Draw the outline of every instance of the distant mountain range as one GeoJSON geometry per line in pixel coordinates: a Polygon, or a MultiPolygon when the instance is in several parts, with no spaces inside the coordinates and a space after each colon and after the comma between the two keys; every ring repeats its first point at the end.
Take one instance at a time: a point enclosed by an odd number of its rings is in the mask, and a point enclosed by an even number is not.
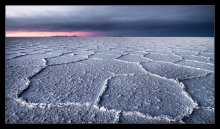
{"type": "Polygon", "coordinates": [[[76,35],[70,36],[61,36],[58,35],[54,36],[50,36],[53,37],[80,37],[76,35]]]}

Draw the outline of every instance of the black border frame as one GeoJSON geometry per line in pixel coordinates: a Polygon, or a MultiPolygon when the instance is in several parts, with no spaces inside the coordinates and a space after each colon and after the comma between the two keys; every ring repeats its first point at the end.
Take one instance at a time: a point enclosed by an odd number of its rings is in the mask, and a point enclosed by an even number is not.
{"type": "Polygon", "coordinates": [[[1,22],[2,20],[4,23],[4,27],[2,23],[1,32],[2,36],[0,45],[2,57],[1,60],[1,73],[2,71],[1,84],[5,84],[5,19],[5,6],[10,5],[214,5],[215,7],[215,30],[214,34],[215,48],[215,124],[159,124],[157,125],[153,124],[149,125],[145,124],[57,124],[51,124],[53,125],[47,124],[27,124],[29,125],[21,124],[5,124],[5,90],[5,86],[1,85],[2,90],[0,91],[2,92],[1,103],[3,103],[1,107],[2,113],[1,117],[2,127],[7,128],[15,127],[15,128],[19,127],[23,128],[28,127],[37,127],[35,128],[43,127],[47,128],[50,127],[55,128],[59,127],[63,128],[72,127],[78,128],[81,127],[85,127],[89,128],[88,126],[96,128],[97,127],[111,128],[116,127],[123,127],[127,128],[132,127],[139,128],[137,127],[160,128],[199,128],[216,128],[217,126],[218,119],[216,118],[218,117],[216,109],[218,109],[217,101],[217,94],[218,84],[217,75],[216,73],[218,69],[216,66],[218,66],[217,57],[218,56],[217,51],[218,53],[217,47],[219,43],[218,37],[218,33],[217,32],[219,28],[219,23],[220,23],[219,19],[220,19],[217,15],[219,10],[217,4],[216,0],[180,0],[151,0],[153,1],[145,0],[132,0],[134,1],[128,0],[99,0],[101,1],[95,0],[64,0],[54,1],[50,0],[46,1],[34,0],[30,1],[20,0],[5,0],[0,12],[1,12],[2,18],[1,22]],[[4,111],[4,116],[3,114],[4,111]]]}

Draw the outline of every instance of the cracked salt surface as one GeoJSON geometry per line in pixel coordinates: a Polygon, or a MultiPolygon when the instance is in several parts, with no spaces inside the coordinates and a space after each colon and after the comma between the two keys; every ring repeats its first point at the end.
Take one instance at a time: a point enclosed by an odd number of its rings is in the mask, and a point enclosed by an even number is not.
{"type": "Polygon", "coordinates": [[[12,99],[7,99],[6,97],[6,105],[5,109],[6,111],[6,115],[5,122],[8,123],[22,123],[29,124],[40,123],[44,124],[46,123],[50,124],[75,123],[113,123],[116,116],[116,112],[112,111],[104,111],[104,112],[97,108],[93,106],[79,105],[66,106],[62,107],[55,106],[51,108],[31,108],[23,107],[19,102],[15,101],[12,99]],[[13,105],[14,106],[9,106],[9,105],[13,105]]]}
{"type": "Polygon", "coordinates": [[[119,57],[121,55],[109,54],[103,54],[97,53],[99,54],[95,54],[91,56],[91,58],[104,59],[115,59],[119,57]]]}
{"type": "Polygon", "coordinates": [[[181,80],[187,79],[194,78],[207,75],[209,72],[202,69],[197,69],[192,67],[180,65],[175,64],[167,62],[155,61],[150,61],[152,62],[147,62],[141,63],[143,66],[143,68],[150,72],[154,74],[157,74],[164,77],[169,78],[181,80]]]}
{"type": "Polygon", "coordinates": [[[209,70],[214,72],[214,64],[210,63],[206,63],[197,61],[189,60],[182,60],[178,62],[175,64],[180,64],[181,65],[190,66],[196,68],[200,68],[205,70],[209,70]]]}
{"type": "Polygon", "coordinates": [[[118,58],[117,59],[129,62],[147,62],[151,60],[144,57],[141,55],[127,54],[126,55],[122,55],[118,58]]]}
{"type": "Polygon", "coordinates": [[[160,61],[173,62],[183,59],[181,58],[183,57],[169,54],[164,54],[150,53],[151,54],[146,54],[144,57],[150,58],[151,60],[160,61]]]}
{"type": "Polygon", "coordinates": [[[6,58],[5,72],[6,77],[5,96],[5,122],[8,123],[149,123],[214,123],[214,38],[201,38],[191,37],[187,38],[151,37],[146,38],[142,37],[108,37],[92,38],[54,37],[52,38],[6,38],[5,44],[6,58]]]}
{"type": "Polygon", "coordinates": [[[167,79],[161,78],[148,74],[137,74],[133,75],[129,75],[125,76],[123,75],[119,75],[110,79],[107,88],[104,93],[100,105],[104,106],[110,109],[119,109],[125,111],[137,111],[150,114],[151,116],[167,115],[173,118],[177,117],[181,114],[190,113],[194,106],[194,102],[187,96],[182,92],[184,92],[181,86],[177,83],[173,81],[167,79]],[[104,96],[108,94],[110,96],[104,96]],[[191,109],[190,111],[187,109],[191,109]],[[166,110],[171,109],[173,110],[166,110]]]}
{"type": "Polygon", "coordinates": [[[135,124],[139,123],[137,124],[158,124],[156,123],[162,124],[175,123],[175,121],[166,116],[154,117],[151,116],[147,114],[148,115],[143,114],[139,112],[123,112],[119,120],[119,123],[123,123],[125,124],[130,123],[135,124]]]}
{"type": "Polygon", "coordinates": [[[215,114],[214,111],[206,108],[201,108],[197,109],[194,109],[194,110],[191,116],[189,117],[187,117],[183,118],[183,122],[184,121],[187,123],[198,123],[203,124],[207,123],[214,124],[215,122],[215,118],[214,120],[215,116],[214,118],[215,114]]]}
{"type": "Polygon", "coordinates": [[[101,88],[104,81],[106,79],[114,74],[118,74],[122,73],[126,74],[131,73],[139,73],[143,72],[137,66],[130,64],[122,62],[117,61],[93,60],[89,60],[76,63],[66,64],[55,66],[49,66],[42,71],[41,73],[36,75],[31,81],[29,87],[28,92],[24,92],[22,95],[23,98],[29,101],[36,102],[92,102],[96,99],[97,93],[101,88]]]}
{"type": "Polygon", "coordinates": [[[55,57],[47,58],[48,64],[49,65],[58,64],[62,64],[72,62],[76,62],[82,60],[87,59],[87,56],[81,55],[66,54],[66,55],[55,57]]]}
{"type": "Polygon", "coordinates": [[[202,77],[186,80],[183,81],[183,82],[186,88],[187,89],[191,89],[187,92],[189,92],[193,98],[197,101],[200,106],[211,107],[213,108],[214,106],[214,75],[215,74],[211,73],[204,77],[202,77]]]}
{"type": "Polygon", "coordinates": [[[184,59],[197,61],[199,62],[210,63],[211,63],[210,58],[206,57],[198,56],[191,55],[187,55],[182,57],[186,58],[184,59]]]}

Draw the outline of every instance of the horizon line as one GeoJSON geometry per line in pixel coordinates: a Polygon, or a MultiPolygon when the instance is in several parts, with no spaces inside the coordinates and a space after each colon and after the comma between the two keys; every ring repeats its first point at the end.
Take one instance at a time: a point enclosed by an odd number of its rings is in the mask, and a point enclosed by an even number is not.
{"type": "Polygon", "coordinates": [[[82,38],[87,37],[216,37],[214,36],[25,36],[27,37],[23,36],[5,36],[5,38],[42,38],[53,37],[57,38],[55,37],[73,37],[77,38],[78,37],[82,38]]]}

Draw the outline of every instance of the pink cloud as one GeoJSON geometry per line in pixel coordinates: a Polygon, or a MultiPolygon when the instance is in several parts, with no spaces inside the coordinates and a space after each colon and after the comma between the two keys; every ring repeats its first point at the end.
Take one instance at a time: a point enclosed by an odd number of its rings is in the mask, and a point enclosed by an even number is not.
{"type": "Polygon", "coordinates": [[[107,35],[101,32],[45,32],[37,31],[39,32],[35,31],[6,31],[6,37],[41,37],[56,36],[75,36],[73,35],[80,36],[84,37],[89,36],[87,37],[92,36],[102,36],[107,35]]]}

